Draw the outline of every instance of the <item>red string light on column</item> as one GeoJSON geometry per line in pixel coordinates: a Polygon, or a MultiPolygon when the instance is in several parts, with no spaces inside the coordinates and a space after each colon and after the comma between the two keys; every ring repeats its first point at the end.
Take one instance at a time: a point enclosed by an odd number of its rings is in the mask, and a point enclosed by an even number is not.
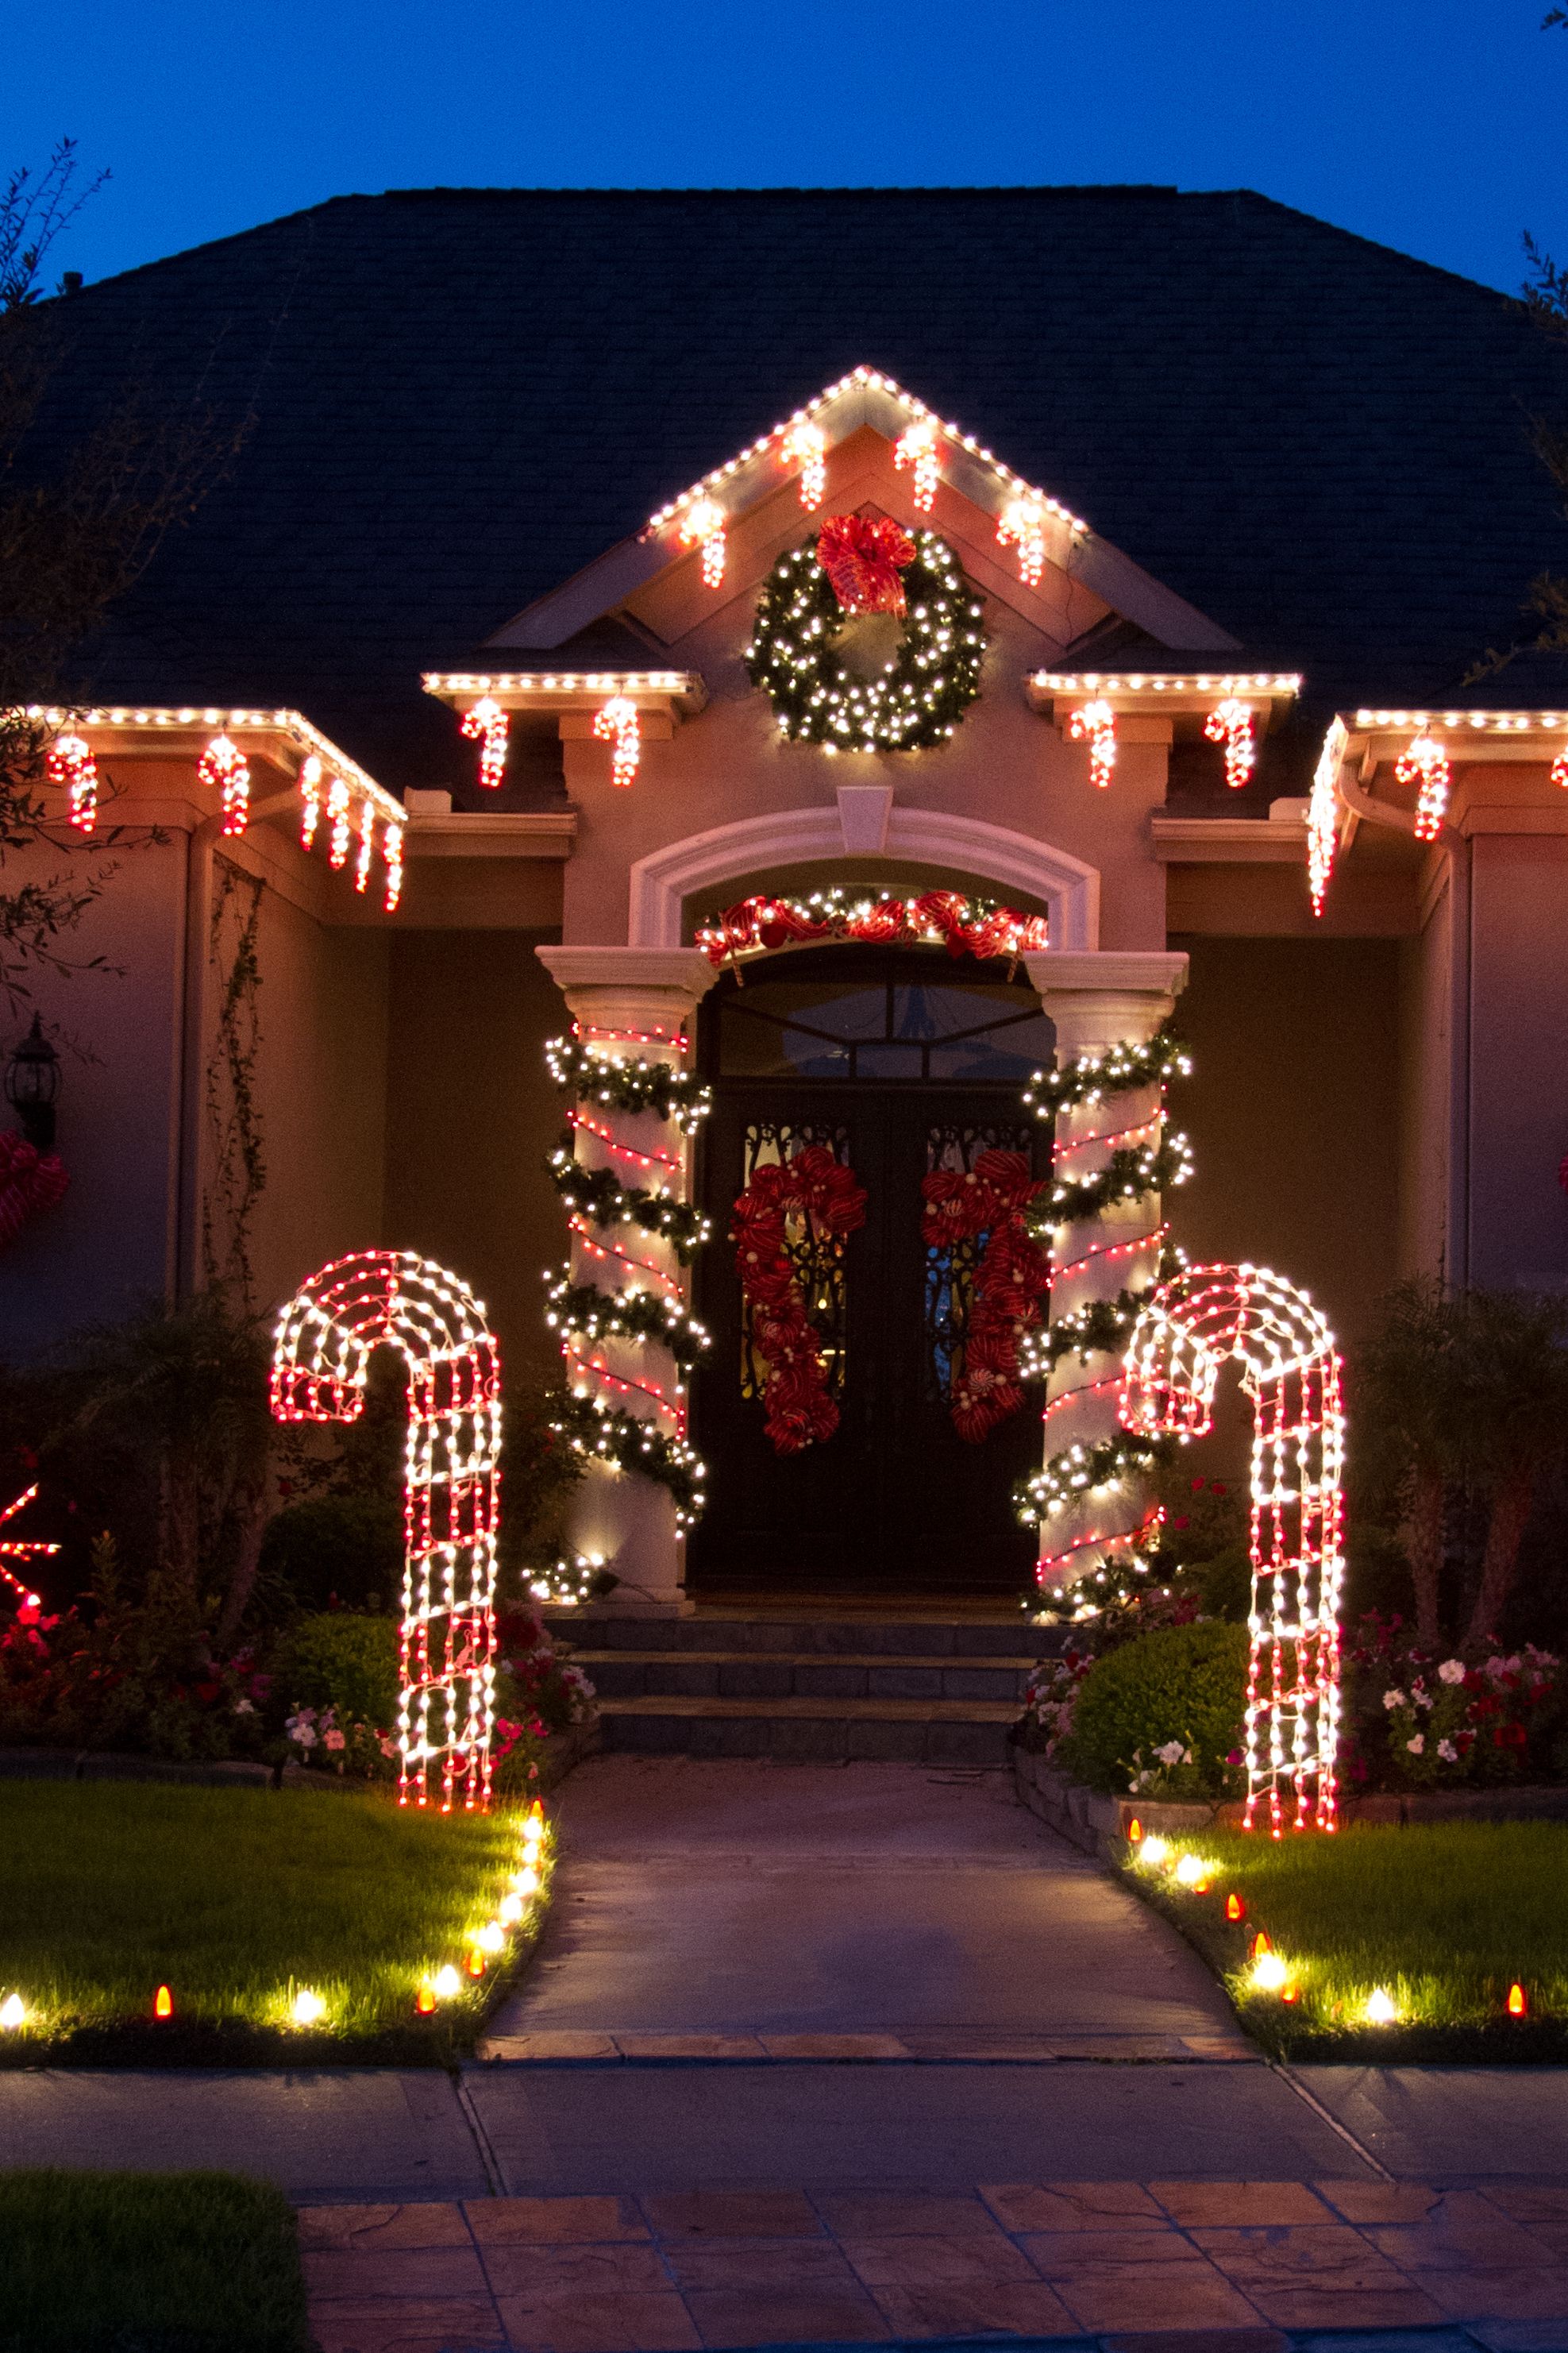
{"type": "Polygon", "coordinates": [[[940,477],[941,427],[933,417],[917,420],[900,434],[893,448],[894,469],[912,468],[912,503],[918,512],[929,512],[933,505],[940,477]]]}
{"type": "Polygon", "coordinates": [[[724,578],[727,557],[726,519],[722,509],[712,500],[702,496],[689,501],[679,512],[679,539],[682,548],[701,547],[700,576],[704,586],[717,587],[724,578]]]}
{"type": "Polygon", "coordinates": [[[803,507],[813,511],[822,503],[826,490],[826,436],[822,427],[812,422],[797,421],[785,429],[779,449],[784,465],[800,465],[800,500],[803,507]]]}
{"type": "Polygon", "coordinates": [[[1037,587],[1042,575],[1046,558],[1046,511],[1038,501],[1026,498],[1010,499],[999,521],[995,538],[1000,544],[1016,544],[1020,581],[1026,586],[1037,587]]]}
{"type": "Polygon", "coordinates": [[[404,880],[404,828],[390,819],[385,825],[384,832],[384,855],[385,869],[384,909],[387,913],[395,913],[400,902],[404,880]]]}
{"type": "Polygon", "coordinates": [[[299,784],[301,804],[300,837],[301,847],[307,850],[312,848],[320,822],[321,808],[322,764],[319,755],[312,754],[306,758],[300,772],[299,784]]]}
{"type": "Polygon", "coordinates": [[[46,754],[46,779],[51,787],[68,794],[68,819],[72,828],[89,836],[96,828],[100,779],[96,761],[88,743],[79,735],[68,733],[57,738],[46,754]]]}
{"type": "MultiPolygon", "coordinates": [[[[34,1613],[41,1607],[41,1597],[25,1585],[5,1564],[8,1560],[51,1556],[59,1553],[61,1546],[57,1543],[11,1539],[0,1540],[0,1578],[13,1589],[24,1612],[34,1613]]],[[[37,1497],[38,1487],[36,1482],[0,1512],[0,1527],[5,1527],[37,1497]]]]}
{"type": "Polygon", "coordinates": [[[197,765],[197,782],[220,793],[223,834],[232,838],[246,833],[249,815],[250,773],[244,754],[226,734],[219,734],[207,744],[197,765]]]}
{"type": "Polygon", "coordinates": [[[485,789],[498,789],[503,781],[510,727],[509,714],[492,697],[487,696],[475,703],[463,716],[459,730],[465,737],[480,742],[479,782],[485,789]]]}
{"type": "Polygon", "coordinates": [[[1234,697],[1226,697],[1207,715],[1204,729],[1205,739],[1225,744],[1226,784],[1233,790],[1244,786],[1252,774],[1256,760],[1252,710],[1247,704],[1234,697]]]}
{"type": "Polygon", "coordinates": [[[1448,801],[1450,784],[1450,767],[1443,744],[1424,733],[1415,737],[1396,764],[1394,773],[1396,781],[1403,785],[1417,785],[1419,789],[1415,822],[1415,838],[1424,841],[1434,841],[1439,834],[1448,801]]]}
{"type": "Polygon", "coordinates": [[[612,784],[617,787],[630,787],[640,765],[641,740],[637,705],[627,697],[620,694],[608,699],[595,718],[593,731],[598,740],[613,740],[612,765],[612,784]]]}
{"type": "Polygon", "coordinates": [[[1077,709],[1069,716],[1067,733],[1070,741],[1087,741],[1089,748],[1089,781],[1096,788],[1106,789],[1110,784],[1117,756],[1115,716],[1111,704],[1099,699],[1077,709]]]}
{"type": "Polygon", "coordinates": [[[271,1377],[271,1411],[280,1421],[353,1421],[363,1413],[369,1357],[384,1343],[399,1350],[407,1364],[409,1412],[405,1481],[405,1555],[400,1636],[399,1803],[426,1806],[438,1786],[443,1812],[460,1790],[466,1810],[488,1810],[490,1799],[495,1669],[495,1593],[500,1429],[500,1357],[482,1305],[457,1275],[411,1251],[369,1250],[338,1261],[313,1276],[284,1307],[277,1326],[271,1377]]]}
{"type": "Polygon", "coordinates": [[[1247,1792],[1244,1826],[1250,1831],[1260,1799],[1267,1800],[1271,1835],[1280,1837],[1289,1812],[1291,1829],[1335,1828],[1339,1699],[1339,1613],[1343,1576],[1342,1492],[1344,1439],[1338,1352],[1327,1323],[1303,1291],[1265,1268],[1213,1265],[1188,1270],[1156,1288],[1141,1310],[1128,1349],[1122,1420],[1129,1430],[1147,1438],[1203,1436],[1210,1428],[1218,1372],[1228,1358],[1239,1361],[1243,1388],[1253,1402],[1250,1550],[1252,1567],[1251,1637],[1246,1721],[1247,1792]]]}

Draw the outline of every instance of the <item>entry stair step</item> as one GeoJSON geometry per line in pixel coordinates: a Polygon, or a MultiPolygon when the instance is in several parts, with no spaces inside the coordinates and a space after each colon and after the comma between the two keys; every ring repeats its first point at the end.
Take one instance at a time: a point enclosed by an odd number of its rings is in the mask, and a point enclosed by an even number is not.
{"type": "Polygon", "coordinates": [[[997,1766],[1006,1763],[1008,1729],[1016,1719],[1028,1674],[1040,1657],[1058,1646],[1059,1635],[1020,1620],[791,1618],[715,1609],[686,1619],[638,1619],[603,1612],[551,1613],[551,1625],[595,1686],[607,1748],[654,1753],[840,1762],[863,1759],[997,1766]]]}

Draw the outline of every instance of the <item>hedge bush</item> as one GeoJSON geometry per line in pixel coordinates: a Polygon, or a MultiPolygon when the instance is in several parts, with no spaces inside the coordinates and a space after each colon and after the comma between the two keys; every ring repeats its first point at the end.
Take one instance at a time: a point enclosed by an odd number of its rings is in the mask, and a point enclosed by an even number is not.
{"type": "Polygon", "coordinates": [[[1245,1627],[1212,1621],[1149,1631],[1098,1659],[1077,1693],[1071,1729],[1056,1750],[1060,1761],[1090,1786],[1107,1793],[1125,1793],[1133,1784],[1139,1751],[1144,1769],[1152,1765],[1157,1748],[1175,1741],[1191,1749],[1194,1790],[1218,1795],[1227,1787],[1226,1759],[1242,1743],[1249,1640],[1245,1627]]]}
{"type": "Polygon", "coordinates": [[[402,1506],[395,1497],[357,1493],[317,1495],[288,1505],[268,1522],[260,1556],[261,1588],[290,1607],[323,1611],[334,1603],[341,1609],[393,1612],[398,1609],[402,1588],[405,1536],[402,1506]]]}
{"type": "Polygon", "coordinates": [[[399,1683],[397,1620],[390,1618],[335,1610],[304,1618],[290,1630],[278,1666],[283,1697],[289,1708],[331,1709],[340,1725],[351,1719],[387,1730],[397,1722],[399,1683]]]}

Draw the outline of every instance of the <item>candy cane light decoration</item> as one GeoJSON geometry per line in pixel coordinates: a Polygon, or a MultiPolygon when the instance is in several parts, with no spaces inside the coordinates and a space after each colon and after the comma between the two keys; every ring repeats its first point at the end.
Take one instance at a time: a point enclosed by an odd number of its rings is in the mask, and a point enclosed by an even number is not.
{"type": "Polygon", "coordinates": [[[339,1260],[313,1276],[283,1308],[276,1332],[271,1379],[271,1411],[282,1421],[353,1421],[363,1411],[370,1356],[382,1344],[399,1349],[407,1365],[409,1414],[405,1448],[405,1555],[400,1643],[399,1803],[426,1806],[437,1784],[445,1812],[459,1790],[466,1810],[488,1810],[491,1785],[500,1391],[500,1352],[480,1304],[458,1277],[415,1252],[371,1250],[339,1260]]]}
{"type": "Polygon", "coordinates": [[[1327,1324],[1306,1293],[1270,1271],[1246,1265],[1192,1268],[1155,1289],[1140,1314],[1129,1344],[1122,1421],[1142,1436],[1199,1437],[1210,1429],[1215,1389],[1223,1362],[1235,1358],[1254,1409],[1250,1537],[1252,1588],[1246,1729],[1247,1790],[1244,1826],[1250,1831],[1260,1798],[1267,1798],[1270,1831],[1279,1837],[1289,1810],[1292,1829],[1334,1829],[1339,1704],[1339,1609],[1343,1573],[1342,1488],[1344,1430],[1340,1387],[1341,1361],[1327,1324]]]}

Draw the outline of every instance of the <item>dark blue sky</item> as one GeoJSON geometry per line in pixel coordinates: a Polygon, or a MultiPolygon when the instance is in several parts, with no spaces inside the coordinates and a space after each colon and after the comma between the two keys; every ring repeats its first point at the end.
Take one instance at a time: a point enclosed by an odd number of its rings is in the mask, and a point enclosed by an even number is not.
{"type": "Polygon", "coordinates": [[[1525,227],[1568,260],[1568,33],[1539,30],[1547,0],[885,0],[864,7],[822,0],[764,8],[739,0],[52,0],[10,17],[0,99],[0,164],[40,164],[61,132],[114,174],[54,259],[97,278],[346,192],[417,185],[984,185],[1147,181],[1194,188],[1247,186],[1430,261],[1514,290],[1525,227]]]}

